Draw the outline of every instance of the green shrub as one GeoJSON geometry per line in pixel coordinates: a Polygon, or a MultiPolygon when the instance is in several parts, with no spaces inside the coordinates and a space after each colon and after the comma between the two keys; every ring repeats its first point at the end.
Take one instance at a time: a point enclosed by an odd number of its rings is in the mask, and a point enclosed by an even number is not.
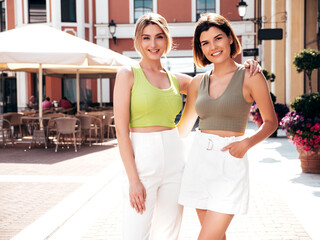
{"type": "Polygon", "coordinates": [[[302,51],[297,53],[295,57],[294,56],[293,64],[296,68],[297,72],[301,72],[304,71],[308,77],[308,81],[309,93],[313,92],[312,91],[311,78],[312,70],[320,68],[320,51],[313,49],[305,49],[302,51]]]}
{"type": "Polygon", "coordinates": [[[298,97],[291,103],[291,107],[299,114],[303,115],[305,118],[309,118],[313,120],[317,117],[318,118],[320,118],[320,93],[313,93],[309,94],[304,94],[298,97]]]}
{"type": "Polygon", "coordinates": [[[269,82],[274,82],[275,78],[276,78],[274,73],[270,72],[266,69],[262,69],[262,74],[265,76],[266,80],[271,81],[269,82]]]}

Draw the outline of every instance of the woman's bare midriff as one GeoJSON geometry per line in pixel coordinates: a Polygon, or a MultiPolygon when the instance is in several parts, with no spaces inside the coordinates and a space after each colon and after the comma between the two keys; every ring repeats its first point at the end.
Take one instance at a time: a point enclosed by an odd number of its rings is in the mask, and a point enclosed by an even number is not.
{"type": "Polygon", "coordinates": [[[235,137],[244,135],[244,133],[240,132],[229,131],[219,130],[201,130],[201,132],[211,134],[217,135],[221,137],[230,137],[235,136],[235,137]]]}
{"type": "Polygon", "coordinates": [[[136,127],[130,128],[130,131],[133,132],[150,133],[151,132],[159,132],[173,129],[174,128],[159,126],[151,126],[149,127],[136,127]]]}

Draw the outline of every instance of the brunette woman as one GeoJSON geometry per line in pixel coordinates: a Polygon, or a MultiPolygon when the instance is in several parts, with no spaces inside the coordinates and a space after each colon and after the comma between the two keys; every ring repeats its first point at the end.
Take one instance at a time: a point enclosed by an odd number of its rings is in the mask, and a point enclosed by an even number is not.
{"type": "Polygon", "coordinates": [[[201,67],[213,63],[214,68],[206,73],[195,77],[189,85],[186,106],[178,126],[181,135],[186,135],[192,128],[196,118],[200,116],[199,127],[200,131],[197,132],[190,152],[183,176],[179,199],[179,203],[196,209],[201,225],[199,240],[221,240],[226,239],[225,233],[231,221],[235,214],[245,214],[248,208],[249,188],[249,180],[247,152],[250,148],[266,138],[277,129],[277,119],[274,111],[266,81],[261,73],[251,76],[244,66],[236,63],[233,59],[241,50],[239,41],[227,20],[219,14],[209,13],[201,16],[196,25],[193,42],[193,50],[195,63],[201,67]],[[244,135],[248,119],[250,107],[254,100],[258,104],[263,120],[262,126],[251,136],[244,135]]]}

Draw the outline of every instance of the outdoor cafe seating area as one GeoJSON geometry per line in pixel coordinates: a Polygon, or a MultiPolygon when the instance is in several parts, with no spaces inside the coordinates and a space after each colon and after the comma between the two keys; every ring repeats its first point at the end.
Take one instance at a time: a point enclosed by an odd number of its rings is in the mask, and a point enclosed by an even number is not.
{"type": "MultiPolygon", "coordinates": [[[[114,78],[121,66],[127,66],[138,63],[135,60],[104,47],[87,41],[68,33],[44,24],[28,24],[25,26],[0,33],[0,72],[20,72],[37,73],[37,88],[30,83],[29,92],[38,91],[38,106],[42,106],[43,96],[43,82],[44,76],[54,76],[58,78],[65,76],[75,79],[75,84],[71,88],[75,92],[76,108],[68,109],[56,107],[38,112],[33,110],[24,111],[16,113],[8,113],[0,114],[0,147],[6,148],[18,146],[20,144],[27,144],[29,149],[38,148],[46,148],[60,151],[61,147],[70,147],[77,152],[83,146],[90,146],[94,144],[101,144],[115,137],[115,126],[113,120],[113,112],[112,107],[102,107],[102,93],[108,88],[100,87],[100,106],[92,107],[81,110],[80,105],[80,78],[99,79],[100,86],[104,86],[103,81],[114,78]]],[[[27,76],[28,83],[34,80],[27,76]]],[[[20,104],[27,104],[24,98],[20,104]]],[[[95,102],[99,99],[90,99],[95,102]]]]}
{"type": "Polygon", "coordinates": [[[29,149],[35,148],[54,149],[55,152],[62,148],[68,148],[72,149],[76,152],[84,146],[92,147],[92,144],[100,144],[116,137],[113,113],[112,107],[107,107],[96,106],[79,111],[74,114],[75,109],[71,108],[70,109],[54,108],[43,111],[42,117],[39,116],[39,112],[35,110],[27,110],[19,112],[13,112],[0,114],[0,143],[4,149],[14,147],[20,144],[26,144],[29,149]]]}

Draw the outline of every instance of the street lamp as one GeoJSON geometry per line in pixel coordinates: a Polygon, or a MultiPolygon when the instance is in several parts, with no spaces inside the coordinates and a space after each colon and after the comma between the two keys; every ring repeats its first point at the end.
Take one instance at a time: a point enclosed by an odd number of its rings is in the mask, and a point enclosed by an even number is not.
{"type": "Polygon", "coordinates": [[[114,36],[116,32],[116,25],[112,19],[108,26],[109,27],[109,31],[114,41],[115,46],[117,42],[117,40],[116,36],[114,36]]]}
{"type": "Polygon", "coordinates": [[[262,25],[262,17],[253,18],[249,18],[243,19],[243,18],[246,14],[247,6],[248,6],[246,2],[244,0],[240,0],[240,2],[236,5],[238,9],[238,13],[241,18],[242,21],[250,21],[258,25],[258,29],[260,29],[262,25]]]}
{"type": "Polygon", "coordinates": [[[240,0],[236,6],[237,6],[239,15],[240,16],[242,21],[249,21],[253,22],[256,26],[257,27],[256,31],[257,35],[256,40],[254,44],[255,48],[253,49],[245,49],[243,50],[244,56],[254,56],[258,56],[258,49],[256,48],[256,44],[261,45],[261,41],[264,40],[281,40],[283,37],[283,29],[281,28],[272,28],[270,29],[266,28],[262,29],[262,23],[285,23],[286,21],[286,12],[278,12],[271,16],[269,21],[267,17],[261,15],[261,0],[257,0],[257,6],[258,12],[257,10],[258,17],[254,18],[249,18],[243,19],[246,13],[247,8],[247,4],[244,0],[240,0]],[[274,16],[280,15],[281,13],[281,19],[277,21],[272,22],[270,21],[271,20],[276,17],[274,16]]]}
{"type": "Polygon", "coordinates": [[[258,17],[254,18],[249,18],[243,19],[246,13],[247,7],[247,3],[243,0],[239,0],[241,1],[237,4],[239,16],[240,16],[242,21],[250,21],[257,25],[258,29],[258,44],[260,44],[262,39],[263,40],[273,40],[271,39],[277,40],[282,39],[282,29],[278,28],[266,29],[262,29],[262,23],[285,23],[286,21],[286,12],[278,12],[276,13],[268,19],[266,16],[261,16],[261,0],[258,0],[258,17]],[[281,13],[281,17],[280,19],[273,22],[271,20],[277,16],[279,16],[281,13]]]}
{"type": "MultiPolygon", "coordinates": [[[[259,32],[262,26],[262,19],[260,16],[257,18],[249,18],[243,19],[243,18],[246,14],[248,4],[243,0],[239,0],[241,1],[236,5],[238,9],[238,13],[241,18],[242,21],[250,21],[257,25],[257,29],[254,31],[259,32]]],[[[257,43],[259,46],[261,43],[261,42],[257,37],[258,42],[254,41],[254,48],[252,49],[243,49],[243,55],[246,56],[259,56],[259,51],[257,47],[257,43]]],[[[260,5],[259,7],[260,2],[258,0],[258,8],[260,11],[260,5]]],[[[260,12],[257,13],[260,15],[260,12]]]]}
{"type": "Polygon", "coordinates": [[[242,20],[243,18],[244,17],[246,13],[247,7],[248,6],[247,3],[242,0],[237,4],[237,6],[239,15],[241,18],[242,20]]]}

